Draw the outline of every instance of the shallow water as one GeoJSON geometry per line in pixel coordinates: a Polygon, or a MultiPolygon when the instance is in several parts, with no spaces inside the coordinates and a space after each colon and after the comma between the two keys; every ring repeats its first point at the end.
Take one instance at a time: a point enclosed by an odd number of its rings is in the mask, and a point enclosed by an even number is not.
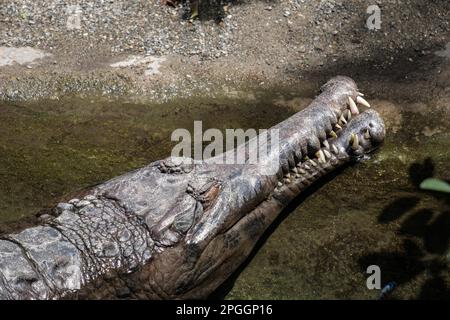
{"type": "Polygon", "coordinates": [[[0,207],[0,222],[18,219],[34,213],[52,200],[67,193],[98,183],[115,176],[168,156],[173,146],[177,143],[170,140],[171,132],[178,128],[185,128],[192,131],[194,120],[203,120],[203,130],[214,127],[223,130],[227,128],[267,128],[291,115],[294,111],[279,106],[274,113],[272,106],[268,104],[259,105],[254,98],[236,100],[207,102],[197,99],[193,101],[180,100],[169,105],[147,105],[113,101],[101,98],[85,99],[70,97],[59,101],[51,100],[17,104],[0,104],[0,207]]]}
{"type": "MultiPolygon", "coordinates": [[[[450,144],[447,115],[436,112],[425,117],[419,113],[396,113],[397,105],[379,101],[378,105],[388,119],[388,134],[384,146],[368,161],[349,167],[317,184],[287,209],[261,242],[248,262],[217,291],[216,297],[231,299],[309,299],[317,298],[336,299],[377,299],[379,292],[366,287],[366,267],[379,264],[382,274],[382,282],[396,281],[398,286],[390,298],[428,298],[450,296],[450,284],[448,252],[450,239],[450,197],[418,190],[418,184],[428,175],[448,179],[450,144]]],[[[162,105],[147,105],[96,98],[91,99],[70,97],[57,101],[41,101],[17,104],[0,103],[0,223],[29,216],[64,194],[95,184],[168,155],[175,142],[170,142],[170,135],[175,128],[193,129],[193,120],[203,120],[203,128],[267,128],[286,118],[307,104],[312,97],[294,97],[289,92],[282,96],[268,92],[253,92],[237,98],[225,98],[207,102],[200,99],[182,100],[162,105]]]]}
{"type": "MultiPolygon", "coordinates": [[[[407,126],[395,134],[390,132],[382,149],[368,161],[347,168],[333,178],[318,184],[283,213],[279,223],[253,258],[240,274],[227,298],[236,299],[378,299],[379,290],[367,290],[366,283],[368,265],[378,265],[381,270],[382,286],[394,280],[398,286],[389,298],[393,299],[440,298],[450,298],[449,248],[450,242],[450,199],[449,195],[420,191],[418,185],[425,177],[433,176],[448,179],[450,170],[450,141],[448,131],[431,137],[420,136],[416,137],[410,135],[411,127],[407,126]]],[[[412,124],[418,120],[416,114],[404,114],[404,122],[412,124]]],[[[435,125],[438,120],[428,118],[428,125],[435,125]]]]}

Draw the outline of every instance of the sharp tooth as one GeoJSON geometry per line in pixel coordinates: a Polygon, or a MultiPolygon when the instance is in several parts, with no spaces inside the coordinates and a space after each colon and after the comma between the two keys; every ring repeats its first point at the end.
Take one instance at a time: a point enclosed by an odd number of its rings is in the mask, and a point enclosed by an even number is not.
{"type": "Polygon", "coordinates": [[[289,183],[292,181],[288,178],[287,178],[285,179],[284,180],[285,183],[289,183]]]}
{"type": "Polygon", "coordinates": [[[296,165],[296,167],[300,168],[302,165],[301,161],[300,163],[299,161],[296,165]]]}
{"type": "Polygon", "coordinates": [[[290,174],[288,172],[285,176],[285,178],[290,178],[290,174]]]}
{"type": "Polygon", "coordinates": [[[295,166],[292,170],[292,172],[297,173],[298,171],[296,167],[295,166]]]}
{"type": "Polygon", "coordinates": [[[308,170],[312,169],[306,164],[304,164],[304,168],[307,170],[308,170]]]}
{"type": "Polygon", "coordinates": [[[350,110],[353,115],[355,115],[359,114],[359,111],[357,107],[355,102],[354,101],[351,97],[348,97],[349,107],[350,105],[350,110]]]}
{"type": "Polygon", "coordinates": [[[337,135],[333,130],[329,133],[331,137],[336,138],[337,138],[337,135]]]}
{"type": "Polygon", "coordinates": [[[369,130],[367,129],[364,134],[364,138],[366,139],[370,139],[371,138],[369,130]]]}
{"type": "Polygon", "coordinates": [[[346,110],[347,116],[346,115],[347,121],[350,121],[352,117],[351,111],[350,110],[346,110]]]}
{"type": "Polygon", "coordinates": [[[313,160],[311,159],[309,160],[310,164],[312,164],[315,168],[317,165],[317,163],[313,160]]]}
{"type": "Polygon", "coordinates": [[[356,102],[365,106],[369,108],[371,107],[369,103],[363,98],[359,96],[356,98],[356,102]]]}
{"type": "Polygon", "coordinates": [[[331,154],[328,150],[324,149],[323,151],[325,155],[326,158],[331,158],[331,154]]]}
{"type": "Polygon", "coordinates": [[[336,154],[338,154],[338,150],[336,146],[333,144],[332,147],[332,151],[336,154]]]}
{"type": "Polygon", "coordinates": [[[338,124],[337,124],[334,126],[340,130],[342,130],[342,127],[338,124]]]}
{"type": "Polygon", "coordinates": [[[324,147],[328,149],[330,148],[330,146],[327,140],[324,140],[323,143],[324,147]]]}
{"type": "Polygon", "coordinates": [[[283,184],[280,182],[278,182],[277,185],[279,187],[281,187],[283,184]]]}
{"type": "Polygon", "coordinates": [[[299,169],[299,173],[302,174],[306,174],[306,171],[303,169],[299,169]]]}
{"type": "Polygon", "coordinates": [[[324,153],[322,150],[318,150],[320,151],[316,152],[316,154],[315,154],[320,164],[321,163],[325,163],[326,161],[324,153]]]}
{"type": "Polygon", "coordinates": [[[356,150],[359,146],[359,140],[358,136],[354,133],[351,134],[351,138],[350,142],[352,146],[352,149],[356,150]]]}
{"type": "Polygon", "coordinates": [[[301,175],[297,173],[295,176],[296,178],[300,178],[301,176],[301,175]]]}
{"type": "Polygon", "coordinates": [[[342,125],[346,125],[347,124],[347,120],[345,118],[343,114],[342,113],[339,119],[339,123],[342,125]]]}
{"type": "Polygon", "coordinates": [[[360,96],[364,96],[364,94],[360,92],[357,92],[357,95],[360,96]]]}

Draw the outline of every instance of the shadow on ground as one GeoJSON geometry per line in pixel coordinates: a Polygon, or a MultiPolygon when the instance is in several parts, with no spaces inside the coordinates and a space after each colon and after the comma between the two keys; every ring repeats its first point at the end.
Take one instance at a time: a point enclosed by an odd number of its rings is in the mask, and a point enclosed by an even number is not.
{"type": "MultiPolygon", "coordinates": [[[[303,67],[293,66],[291,70],[285,70],[287,75],[305,79],[316,84],[324,83],[333,76],[340,75],[346,75],[355,80],[359,87],[363,89],[365,94],[371,98],[384,99],[392,101],[429,102],[429,95],[432,95],[444,85],[439,83],[439,78],[435,76],[440,73],[439,69],[442,65],[443,58],[438,57],[431,53],[425,56],[419,56],[411,62],[408,57],[417,55],[415,44],[392,53],[383,48],[374,49],[370,57],[355,59],[351,57],[341,56],[335,61],[329,61],[320,67],[303,67]]],[[[440,41],[426,48],[432,51],[444,46],[440,41]]]]}

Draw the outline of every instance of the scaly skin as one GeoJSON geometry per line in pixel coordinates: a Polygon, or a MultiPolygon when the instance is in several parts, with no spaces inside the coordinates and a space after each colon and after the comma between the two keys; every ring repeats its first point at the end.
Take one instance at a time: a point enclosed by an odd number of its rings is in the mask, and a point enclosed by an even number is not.
{"type": "Polygon", "coordinates": [[[38,226],[0,238],[0,298],[7,299],[108,298],[148,298],[152,299],[191,298],[205,298],[221,284],[246,258],[260,237],[286,205],[312,183],[330,171],[363,156],[381,144],[385,134],[383,121],[375,111],[369,110],[357,116],[358,111],[353,108],[354,117],[350,120],[347,113],[349,97],[357,101],[358,94],[355,83],[348,77],[335,77],[322,87],[322,92],[307,108],[272,128],[279,130],[280,147],[269,152],[268,162],[278,164],[273,174],[262,174],[261,165],[249,163],[245,145],[211,159],[195,164],[183,163],[176,165],[169,159],[155,162],[145,167],[116,178],[86,191],[84,199],[60,203],[55,209],[56,217],[38,226]],[[219,165],[216,160],[231,154],[245,156],[245,164],[219,165]],[[318,159],[308,160],[316,155],[318,159]]]}

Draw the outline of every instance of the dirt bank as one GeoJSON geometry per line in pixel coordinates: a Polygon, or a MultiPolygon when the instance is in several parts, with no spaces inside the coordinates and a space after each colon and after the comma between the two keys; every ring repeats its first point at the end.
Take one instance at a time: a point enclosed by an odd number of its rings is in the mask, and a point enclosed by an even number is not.
{"type": "Polygon", "coordinates": [[[381,30],[371,30],[366,26],[368,1],[306,1],[300,0],[262,1],[235,1],[219,4],[213,2],[212,9],[201,9],[201,19],[191,23],[183,18],[186,14],[186,5],[175,8],[160,5],[158,1],[111,1],[105,2],[44,0],[39,2],[13,0],[0,7],[0,47],[30,47],[41,50],[45,57],[35,62],[0,66],[0,99],[12,100],[39,98],[56,98],[69,93],[93,94],[98,93],[110,96],[124,96],[157,101],[166,101],[175,97],[231,95],[244,86],[248,88],[284,86],[315,89],[325,79],[339,73],[353,76],[371,95],[387,95],[395,91],[398,96],[415,99],[437,85],[446,86],[449,72],[442,69],[449,56],[434,54],[438,50],[443,51],[450,40],[450,4],[446,1],[373,1],[381,9],[381,30]]]}

